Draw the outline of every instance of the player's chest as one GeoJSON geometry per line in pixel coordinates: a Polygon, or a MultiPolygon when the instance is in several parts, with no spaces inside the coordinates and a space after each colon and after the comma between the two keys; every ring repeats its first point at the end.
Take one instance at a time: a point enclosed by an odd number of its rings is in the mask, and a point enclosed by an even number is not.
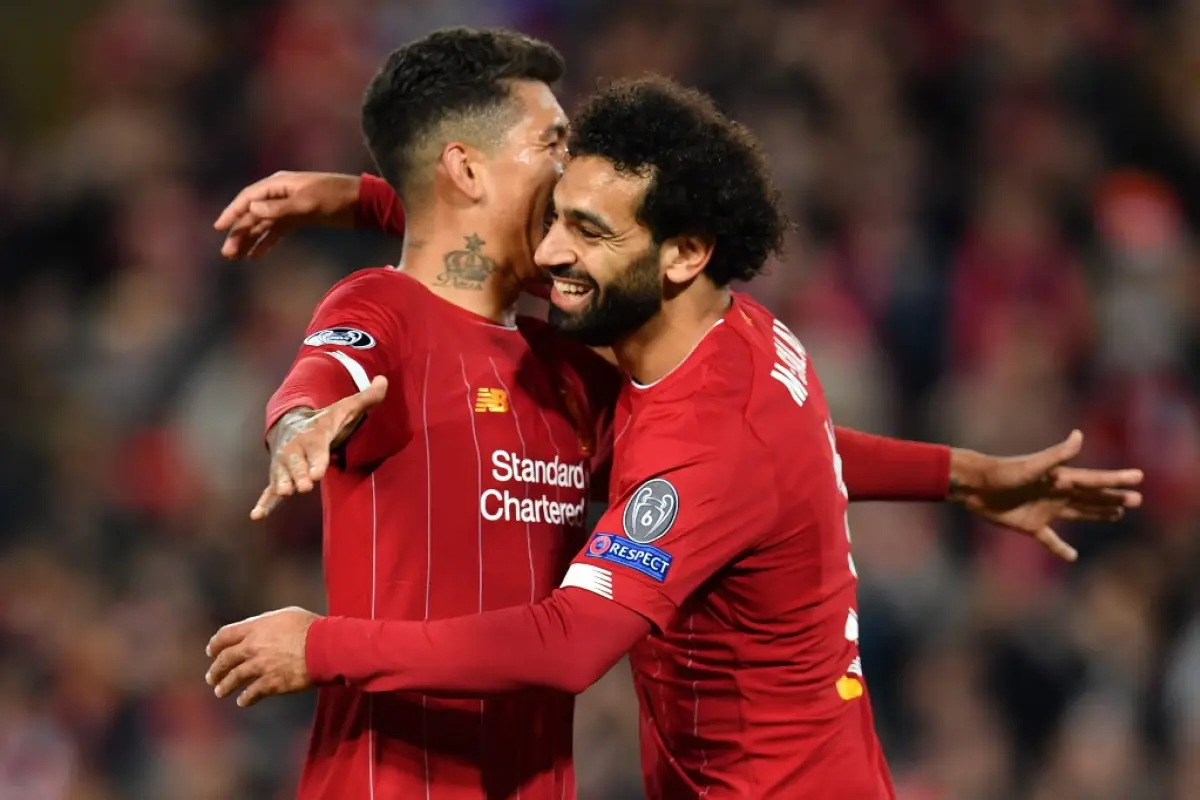
{"type": "Polygon", "coordinates": [[[454,449],[468,455],[475,452],[483,469],[521,473],[524,465],[512,463],[516,460],[583,463],[591,446],[592,424],[581,387],[575,376],[532,357],[501,352],[464,352],[447,349],[425,352],[423,369],[412,370],[407,384],[408,414],[412,429],[426,438],[431,449],[454,449]]]}

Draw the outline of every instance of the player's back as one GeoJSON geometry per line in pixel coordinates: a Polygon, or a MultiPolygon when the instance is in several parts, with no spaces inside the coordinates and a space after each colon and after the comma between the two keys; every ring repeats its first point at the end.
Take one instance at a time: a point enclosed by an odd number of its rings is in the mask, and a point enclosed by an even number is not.
{"type": "MultiPolygon", "coordinates": [[[[330,615],[417,620],[451,617],[540,601],[554,588],[582,538],[596,434],[597,398],[584,389],[585,357],[554,343],[534,320],[506,328],[448,303],[402,272],[378,269],[361,271],[334,288],[318,310],[305,342],[344,363],[359,385],[380,372],[390,378],[387,397],[349,441],[340,469],[332,469],[322,483],[325,575],[330,615]]],[[[553,691],[532,691],[481,700],[438,698],[415,694],[366,694],[352,687],[321,688],[313,737],[301,787],[301,798],[555,798],[574,796],[571,762],[573,698],[553,691]]]]}
{"type": "Polygon", "coordinates": [[[804,798],[812,800],[882,800],[893,795],[874,729],[857,650],[856,580],[849,551],[845,490],[822,389],[799,341],[780,323],[750,299],[736,295],[733,307],[681,367],[654,386],[629,389],[632,422],[617,443],[613,477],[616,502],[625,491],[625,534],[635,542],[656,542],[666,563],[662,592],[670,597],[673,577],[683,580],[694,567],[698,575],[669,601],[676,609],[655,619],[658,630],[635,649],[632,658],[642,711],[642,736],[648,793],[651,798],[804,798]],[[676,527],[694,525],[674,540],[655,524],[667,506],[678,508],[676,527]],[[682,464],[678,486],[646,489],[655,476],[668,476],[682,464]],[[710,478],[687,479],[687,464],[716,463],[710,478]],[[691,506],[700,509],[685,523],[691,506]]]}

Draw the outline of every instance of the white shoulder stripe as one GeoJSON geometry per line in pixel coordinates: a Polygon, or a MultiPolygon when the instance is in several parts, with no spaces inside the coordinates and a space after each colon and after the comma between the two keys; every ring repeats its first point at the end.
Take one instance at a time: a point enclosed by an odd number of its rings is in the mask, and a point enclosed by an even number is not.
{"type": "Polygon", "coordinates": [[[613,600],[612,573],[608,570],[593,565],[581,563],[573,563],[569,568],[564,578],[560,588],[574,587],[588,590],[609,600],[613,600]]]}
{"type": "Polygon", "coordinates": [[[343,365],[350,375],[359,391],[363,391],[370,386],[371,380],[362,366],[352,358],[342,351],[331,351],[325,352],[343,365]]]}

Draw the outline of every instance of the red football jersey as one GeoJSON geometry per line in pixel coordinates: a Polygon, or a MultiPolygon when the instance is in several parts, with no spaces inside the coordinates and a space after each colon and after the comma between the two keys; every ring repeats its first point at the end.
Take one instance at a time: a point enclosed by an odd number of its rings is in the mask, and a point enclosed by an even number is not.
{"type": "MultiPolygon", "coordinates": [[[[296,362],[325,357],[339,362],[340,385],[313,387],[313,380],[287,379],[268,405],[268,424],[298,405],[322,406],[367,385],[376,374],[389,377],[388,396],[365,419],[322,482],[325,576],[329,614],[374,619],[425,620],[470,614],[542,600],[555,588],[583,539],[592,468],[602,460],[619,382],[614,369],[585,348],[556,338],[544,323],[526,318],[507,328],[454,306],[398,270],[379,268],[360,271],[334,287],[318,307],[296,362]]],[[[571,764],[573,697],[549,691],[532,691],[482,700],[452,699],[412,694],[368,694],[347,687],[322,687],[299,793],[306,800],[342,798],[513,798],[559,800],[575,796],[571,764]]]]}
{"type": "Polygon", "coordinates": [[[588,589],[647,616],[656,629],[630,654],[641,711],[643,765],[648,798],[803,798],[807,800],[881,800],[895,796],[874,727],[857,648],[856,582],[846,521],[847,497],[833,431],[821,386],[802,346],[784,325],[747,297],[735,294],[731,309],[678,368],[652,386],[626,386],[618,411],[609,509],[583,551],[574,559],[563,585],[588,589]]]}

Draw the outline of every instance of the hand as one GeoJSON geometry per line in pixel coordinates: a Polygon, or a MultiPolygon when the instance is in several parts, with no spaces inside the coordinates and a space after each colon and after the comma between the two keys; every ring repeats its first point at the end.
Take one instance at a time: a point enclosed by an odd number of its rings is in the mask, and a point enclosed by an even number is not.
{"type": "Polygon", "coordinates": [[[1107,470],[1084,469],[1067,466],[1081,451],[1084,436],[1077,429],[1059,444],[1033,454],[1007,458],[995,457],[965,450],[953,450],[951,460],[951,498],[985,519],[1034,538],[1055,555],[1067,561],[1075,561],[1078,552],[1060,538],[1049,525],[1057,521],[1113,522],[1119,520],[1127,509],[1140,507],[1142,494],[1132,488],[1141,484],[1144,476],[1139,469],[1107,470]]]}
{"type": "Polygon", "coordinates": [[[248,707],[264,697],[303,691],[312,685],[307,668],[305,650],[307,631],[318,615],[298,607],[290,607],[250,618],[221,628],[211,639],[206,649],[206,655],[214,660],[206,675],[206,682],[215,688],[216,697],[222,698],[245,686],[237,701],[239,706],[248,707]]]}
{"type": "Polygon", "coordinates": [[[228,259],[259,258],[266,254],[283,236],[295,229],[308,226],[339,227],[353,227],[353,211],[357,204],[361,177],[328,173],[292,172],[280,171],[243,189],[224,210],[213,225],[216,230],[228,232],[220,253],[228,259]]]}
{"type": "Polygon", "coordinates": [[[387,379],[378,375],[368,388],[316,412],[306,411],[286,415],[272,429],[268,436],[271,448],[271,459],[268,483],[250,514],[252,520],[260,520],[269,515],[282,499],[295,493],[308,493],[322,479],[329,465],[331,453],[346,440],[371,408],[382,402],[386,395],[387,379]]]}

